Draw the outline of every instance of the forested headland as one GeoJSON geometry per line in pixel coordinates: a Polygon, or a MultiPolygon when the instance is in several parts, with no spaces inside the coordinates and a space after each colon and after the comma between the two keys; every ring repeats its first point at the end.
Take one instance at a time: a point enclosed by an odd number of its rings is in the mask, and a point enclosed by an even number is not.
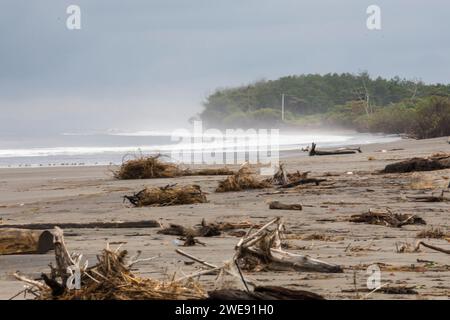
{"type": "Polygon", "coordinates": [[[355,129],[362,132],[374,132],[406,134],[419,138],[427,138],[450,135],[450,84],[427,84],[419,80],[410,80],[397,77],[390,79],[372,77],[366,72],[356,74],[347,73],[339,74],[312,74],[282,77],[276,80],[264,80],[240,87],[218,89],[204,100],[204,109],[200,115],[201,119],[209,126],[237,128],[281,126],[310,127],[332,126],[355,129]],[[285,111],[283,120],[281,109],[283,94],[285,111]]]}

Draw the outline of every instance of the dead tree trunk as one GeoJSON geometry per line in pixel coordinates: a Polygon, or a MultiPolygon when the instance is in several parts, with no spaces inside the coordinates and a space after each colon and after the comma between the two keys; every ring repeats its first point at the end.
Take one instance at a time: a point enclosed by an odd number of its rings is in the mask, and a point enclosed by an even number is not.
{"type": "Polygon", "coordinates": [[[34,253],[41,254],[45,253],[54,248],[53,243],[53,235],[48,231],[40,231],[17,229],[9,228],[0,229],[0,255],[34,253]]]}

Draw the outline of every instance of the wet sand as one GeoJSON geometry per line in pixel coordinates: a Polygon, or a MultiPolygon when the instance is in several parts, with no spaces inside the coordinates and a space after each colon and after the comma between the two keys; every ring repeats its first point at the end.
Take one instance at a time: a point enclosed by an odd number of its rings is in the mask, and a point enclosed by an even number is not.
{"type": "MultiPolygon", "coordinates": [[[[287,230],[296,235],[320,234],[327,236],[326,241],[290,239],[288,251],[304,254],[343,266],[345,273],[331,274],[304,272],[246,272],[248,276],[265,285],[279,285],[312,291],[330,299],[352,299],[365,296],[368,292],[346,292],[355,288],[366,288],[366,266],[377,263],[382,266],[381,283],[415,288],[419,295],[394,295],[375,292],[366,299],[447,299],[450,295],[450,259],[448,255],[425,248],[418,252],[397,253],[396,248],[403,244],[414,245],[417,233],[432,226],[438,227],[450,233],[450,202],[426,203],[407,201],[406,196],[429,194],[446,188],[450,181],[450,170],[401,174],[372,174],[387,164],[415,156],[427,156],[437,152],[450,152],[446,137],[419,141],[409,140],[362,146],[363,154],[311,157],[301,152],[283,152],[281,161],[285,163],[288,171],[311,171],[310,176],[328,179],[324,184],[302,186],[281,194],[273,194],[275,189],[257,190],[216,194],[214,190],[223,177],[213,176],[123,181],[114,180],[108,167],[71,167],[0,169],[0,216],[2,224],[83,222],[106,221],[160,220],[164,226],[173,223],[191,226],[200,223],[204,217],[207,221],[236,221],[247,220],[261,225],[277,215],[283,217],[287,230]],[[123,195],[135,192],[146,186],[163,186],[171,183],[186,184],[195,183],[208,193],[208,204],[161,207],[133,208],[122,202],[123,195]],[[426,220],[428,226],[410,225],[399,228],[346,222],[351,215],[366,212],[370,208],[383,210],[387,208],[398,213],[414,213],[426,220]],[[269,210],[268,202],[276,200],[286,203],[303,203],[303,211],[269,210]]],[[[131,254],[140,249],[143,257],[161,256],[136,266],[136,272],[145,277],[163,278],[175,274],[190,274],[199,266],[183,264],[186,259],[175,253],[178,246],[173,242],[177,237],[157,234],[158,228],[145,229],[77,229],[65,230],[67,246],[72,251],[84,253],[91,265],[96,263],[95,255],[109,242],[111,246],[123,245],[131,254]]],[[[17,270],[35,279],[43,272],[48,272],[48,263],[54,260],[53,251],[43,255],[16,255],[0,256],[0,299],[8,299],[23,288],[23,284],[12,278],[11,274],[17,270]]],[[[214,264],[220,264],[232,257],[233,249],[239,238],[227,235],[201,239],[208,245],[182,248],[183,250],[214,264]]],[[[201,282],[208,290],[225,283],[212,276],[203,276],[201,282]]],[[[429,239],[428,243],[450,249],[450,243],[444,239],[429,239]]],[[[234,279],[224,278],[240,286],[234,279]]]]}

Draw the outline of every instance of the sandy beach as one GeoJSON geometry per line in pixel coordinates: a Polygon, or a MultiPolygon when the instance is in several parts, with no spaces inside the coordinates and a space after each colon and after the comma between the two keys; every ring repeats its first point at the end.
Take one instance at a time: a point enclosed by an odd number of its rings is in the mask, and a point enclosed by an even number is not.
{"type": "MultiPolygon", "coordinates": [[[[281,159],[288,171],[310,171],[311,177],[328,179],[322,185],[307,185],[277,193],[275,189],[254,190],[241,192],[215,193],[218,181],[224,178],[217,176],[197,176],[163,179],[118,181],[113,178],[109,166],[0,169],[0,223],[7,224],[113,221],[158,220],[164,225],[175,223],[190,227],[200,223],[203,218],[208,222],[245,220],[262,224],[277,216],[283,217],[288,232],[295,235],[323,235],[322,240],[289,239],[286,250],[303,254],[342,266],[345,272],[333,274],[306,272],[254,272],[245,274],[263,284],[278,285],[315,292],[329,299],[447,299],[450,295],[450,260],[448,255],[425,248],[418,252],[396,252],[401,245],[415,245],[417,233],[433,226],[450,232],[450,202],[429,203],[409,201],[406,197],[440,192],[450,184],[450,169],[426,172],[397,174],[374,174],[387,164],[417,156],[427,156],[439,152],[450,152],[446,137],[426,140],[404,140],[383,144],[362,145],[362,153],[334,156],[310,157],[300,151],[283,153],[281,159]],[[197,184],[207,193],[208,203],[182,206],[134,208],[123,202],[123,196],[138,191],[146,186],[163,186],[169,184],[197,184]],[[367,212],[370,208],[382,210],[387,208],[397,213],[414,213],[424,219],[428,225],[407,225],[400,228],[347,222],[351,215],[367,212]],[[376,292],[366,297],[367,291],[351,292],[366,287],[367,278],[366,267],[376,263],[381,266],[381,283],[414,288],[419,294],[388,294],[376,292]],[[301,203],[304,207],[302,211],[270,210],[267,202],[276,200],[286,203],[301,203]]],[[[176,253],[176,236],[157,234],[158,228],[140,229],[64,229],[68,249],[81,253],[94,265],[96,255],[108,242],[112,247],[120,245],[131,253],[142,250],[142,257],[161,256],[136,266],[136,272],[145,277],[160,278],[193,273],[199,266],[185,264],[186,259],[176,253]]],[[[41,272],[48,272],[48,263],[55,259],[52,251],[42,255],[0,255],[0,299],[8,299],[23,288],[23,284],[12,277],[12,273],[18,270],[29,277],[38,278],[41,272]]],[[[214,264],[221,264],[232,256],[238,237],[223,235],[218,237],[199,238],[207,245],[182,248],[183,250],[214,264]]],[[[203,276],[200,282],[210,290],[221,283],[215,283],[215,276],[203,276]]],[[[440,247],[450,249],[450,243],[445,239],[429,239],[428,242],[440,247]]]]}

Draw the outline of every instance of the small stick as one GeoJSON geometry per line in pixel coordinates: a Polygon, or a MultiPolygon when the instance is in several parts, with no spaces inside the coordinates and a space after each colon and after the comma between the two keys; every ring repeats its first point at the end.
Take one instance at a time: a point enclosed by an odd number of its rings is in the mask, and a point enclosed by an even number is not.
{"type": "Polygon", "coordinates": [[[275,218],[262,227],[254,233],[245,239],[241,245],[243,245],[247,243],[251,240],[255,238],[260,234],[266,229],[273,224],[279,221],[281,219],[278,217],[276,218],[275,218]]]}
{"type": "Polygon", "coordinates": [[[197,262],[206,266],[213,269],[218,268],[218,266],[211,264],[207,262],[189,254],[179,249],[174,250],[181,255],[186,257],[197,262]]]}
{"type": "Polygon", "coordinates": [[[416,244],[415,249],[413,250],[418,251],[420,247],[420,245],[422,245],[433,250],[435,250],[443,253],[450,254],[450,250],[445,249],[428,244],[422,241],[418,241],[416,244]]]}
{"type": "Polygon", "coordinates": [[[40,289],[41,290],[45,290],[50,288],[46,285],[38,281],[33,280],[20,275],[17,272],[12,275],[15,277],[15,278],[23,282],[27,283],[40,289]]]}

